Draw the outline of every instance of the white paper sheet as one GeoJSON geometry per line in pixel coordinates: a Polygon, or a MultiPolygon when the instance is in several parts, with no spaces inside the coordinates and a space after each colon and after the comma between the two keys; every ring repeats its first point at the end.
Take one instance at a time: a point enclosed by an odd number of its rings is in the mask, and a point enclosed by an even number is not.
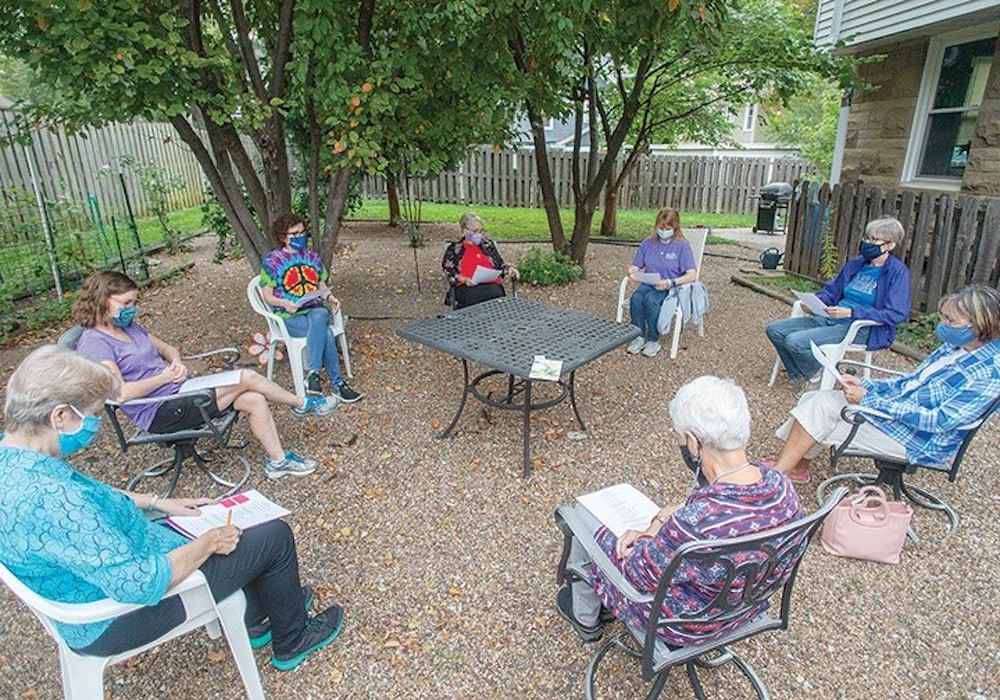
{"type": "Polygon", "coordinates": [[[232,524],[243,530],[276,519],[290,515],[289,511],[277,505],[255,490],[250,490],[236,495],[225,497],[210,505],[199,506],[201,514],[197,516],[170,516],[165,522],[183,535],[195,539],[212,529],[226,525],[228,514],[232,513],[232,524]]]}
{"type": "Polygon", "coordinates": [[[826,310],[826,304],[821,301],[815,293],[792,290],[793,294],[815,315],[825,317],[830,317],[826,310]]]}
{"type": "Polygon", "coordinates": [[[542,355],[536,355],[533,359],[533,363],[529,373],[529,378],[550,381],[558,381],[561,375],[562,361],[560,360],[547,359],[542,355]]]}
{"type": "Polygon", "coordinates": [[[654,285],[662,281],[661,276],[657,273],[638,272],[633,275],[637,281],[644,284],[654,285]]]}
{"type": "Polygon", "coordinates": [[[241,375],[241,370],[236,369],[197,377],[186,380],[180,387],[178,391],[180,393],[199,391],[205,389],[234,385],[239,383],[241,375]]]}
{"type": "Polygon", "coordinates": [[[296,301],[297,307],[301,307],[305,304],[315,299],[323,297],[327,292],[327,290],[318,289],[304,295],[296,301]]]}
{"type": "Polygon", "coordinates": [[[492,282],[498,279],[501,275],[503,271],[481,266],[477,266],[471,279],[474,284],[479,284],[492,282]]]}
{"type": "Polygon", "coordinates": [[[577,497],[577,501],[619,538],[627,530],[644,531],[661,508],[629,483],[621,483],[592,493],[577,497]]]}
{"type": "Polygon", "coordinates": [[[811,351],[815,358],[821,365],[824,371],[832,375],[835,382],[840,380],[841,374],[838,369],[836,362],[822,351],[820,347],[813,341],[810,341],[811,351]]]}

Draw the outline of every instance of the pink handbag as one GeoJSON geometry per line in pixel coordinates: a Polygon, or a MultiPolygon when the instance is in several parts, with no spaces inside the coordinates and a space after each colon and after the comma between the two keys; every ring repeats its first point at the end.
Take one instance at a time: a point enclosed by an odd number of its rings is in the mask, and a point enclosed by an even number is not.
{"type": "Polygon", "coordinates": [[[894,564],[898,563],[912,516],[912,510],[906,502],[888,500],[884,491],[877,486],[864,486],[856,496],[844,498],[830,513],[825,520],[821,536],[821,544],[827,552],[839,556],[894,564]]]}

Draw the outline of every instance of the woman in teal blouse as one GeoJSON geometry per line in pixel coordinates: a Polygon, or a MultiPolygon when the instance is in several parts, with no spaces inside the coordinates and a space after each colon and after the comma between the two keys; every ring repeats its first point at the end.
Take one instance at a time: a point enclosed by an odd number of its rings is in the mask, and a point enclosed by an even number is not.
{"type": "Polygon", "coordinates": [[[84,654],[111,655],[151,642],[184,620],[184,609],[178,597],[162,599],[167,590],[199,568],[204,574],[216,599],[220,601],[242,587],[247,597],[246,622],[255,648],[272,641],[272,664],[281,671],[295,668],[311,653],[331,643],[340,632],[344,610],[336,604],[309,619],[306,612],[312,591],[300,587],[296,549],[291,531],[283,521],[275,521],[242,532],[234,526],[219,527],[192,541],[143,517],[143,511],[153,508],[171,515],[193,515],[209,499],[161,499],[153,495],[118,491],[78,473],[63,459],[87,446],[99,428],[103,402],[116,395],[117,381],[108,369],[72,351],[49,345],[32,352],[9,379],[4,409],[6,434],[0,441],[0,560],[31,589],[49,599],[76,604],[106,598],[148,606],[114,620],[81,625],[60,624],[57,629],[71,647],[84,654]]]}

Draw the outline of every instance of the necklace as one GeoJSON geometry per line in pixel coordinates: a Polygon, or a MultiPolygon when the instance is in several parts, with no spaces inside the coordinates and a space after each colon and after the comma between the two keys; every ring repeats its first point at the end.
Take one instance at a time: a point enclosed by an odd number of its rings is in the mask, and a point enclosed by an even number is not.
{"type": "Polygon", "coordinates": [[[723,478],[732,475],[752,465],[748,460],[740,465],[735,468],[726,471],[718,475],[713,479],[711,483],[714,484],[721,480],[723,478]]]}

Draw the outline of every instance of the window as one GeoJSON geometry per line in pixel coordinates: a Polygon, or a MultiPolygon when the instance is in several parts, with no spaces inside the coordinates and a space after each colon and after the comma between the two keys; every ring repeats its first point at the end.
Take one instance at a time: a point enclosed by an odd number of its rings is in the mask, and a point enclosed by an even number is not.
{"type": "Polygon", "coordinates": [[[757,114],[757,104],[747,105],[743,114],[742,129],[745,131],[752,131],[755,125],[757,114]]]}
{"type": "Polygon", "coordinates": [[[924,180],[941,185],[958,186],[964,173],[997,41],[996,27],[989,31],[967,32],[942,36],[931,40],[908,153],[904,179],[913,182],[924,180]]]}

